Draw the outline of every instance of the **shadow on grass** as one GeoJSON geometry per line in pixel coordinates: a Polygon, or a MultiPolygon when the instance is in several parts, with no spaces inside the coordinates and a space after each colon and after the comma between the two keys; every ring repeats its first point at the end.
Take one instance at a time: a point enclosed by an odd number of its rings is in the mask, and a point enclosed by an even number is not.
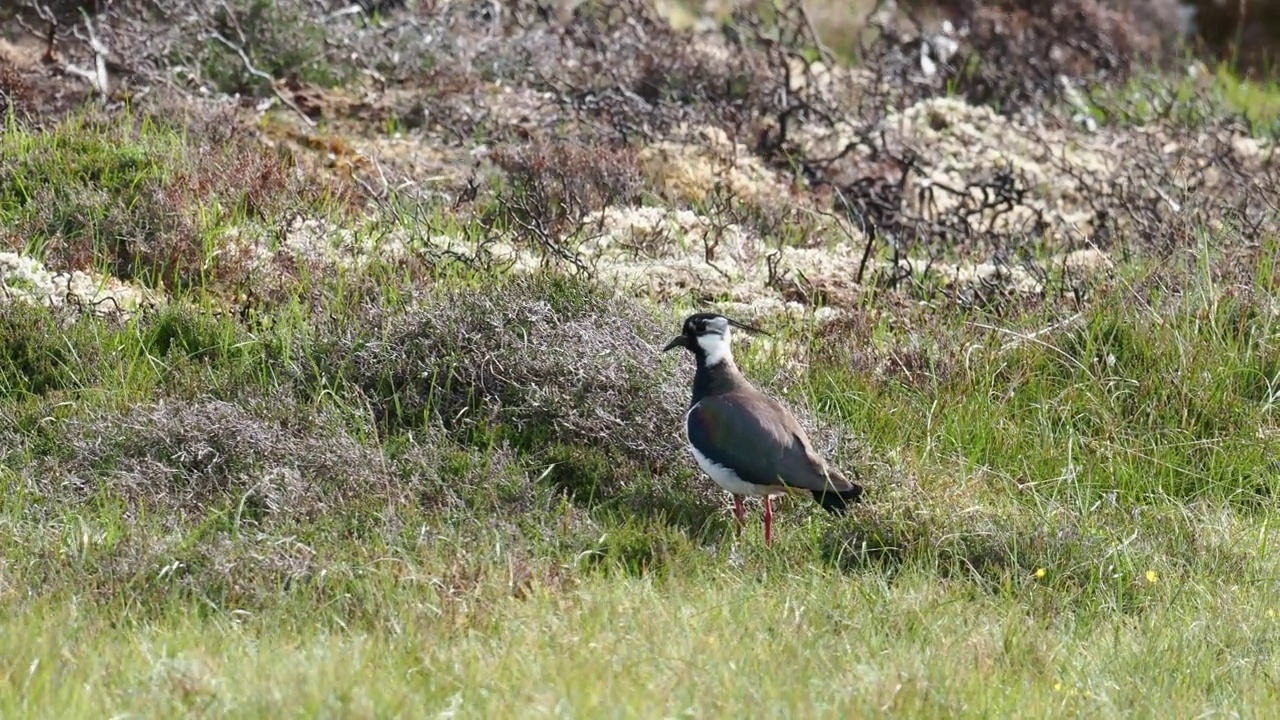
{"type": "Polygon", "coordinates": [[[686,473],[666,473],[656,476],[632,461],[593,447],[556,444],[539,454],[539,461],[548,463],[540,478],[541,483],[555,492],[562,493],[577,505],[592,513],[625,513],[651,528],[674,528],[698,544],[714,542],[730,527],[719,508],[690,483],[697,481],[686,473]]]}

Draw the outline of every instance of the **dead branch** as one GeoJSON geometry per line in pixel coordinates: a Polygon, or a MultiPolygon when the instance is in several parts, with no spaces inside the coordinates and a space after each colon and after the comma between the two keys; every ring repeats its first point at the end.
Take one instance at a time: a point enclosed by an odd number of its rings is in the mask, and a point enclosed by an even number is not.
{"type": "Polygon", "coordinates": [[[255,76],[265,80],[278,100],[290,109],[310,127],[316,127],[317,123],[304,112],[280,90],[272,76],[255,67],[243,48],[228,39],[216,30],[208,30],[209,36],[237,54],[241,60],[246,71],[255,76]]]}

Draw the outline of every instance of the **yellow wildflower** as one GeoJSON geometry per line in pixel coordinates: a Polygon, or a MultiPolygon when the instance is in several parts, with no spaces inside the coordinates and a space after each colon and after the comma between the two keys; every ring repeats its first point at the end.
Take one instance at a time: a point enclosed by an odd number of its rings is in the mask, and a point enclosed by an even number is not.
{"type": "Polygon", "coordinates": [[[1046,569],[1042,567],[1037,569],[1035,572],[1035,577],[1042,580],[1046,575],[1046,569]]]}
{"type": "Polygon", "coordinates": [[[1149,569],[1146,573],[1146,579],[1148,583],[1152,584],[1157,583],[1158,577],[1155,571],[1149,569]]]}

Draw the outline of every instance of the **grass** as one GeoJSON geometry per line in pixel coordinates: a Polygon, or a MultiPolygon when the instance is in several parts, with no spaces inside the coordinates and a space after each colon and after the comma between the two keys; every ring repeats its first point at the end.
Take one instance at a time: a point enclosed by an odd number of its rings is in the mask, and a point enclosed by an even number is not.
{"type": "Polygon", "coordinates": [[[247,231],[269,226],[292,213],[320,214],[343,211],[343,191],[339,185],[294,177],[288,163],[257,147],[244,135],[225,125],[217,127],[220,118],[204,119],[203,132],[190,133],[182,118],[139,117],[127,110],[114,116],[86,111],[39,128],[19,123],[10,115],[0,138],[0,224],[0,240],[16,251],[38,254],[58,270],[94,267],[124,279],[136,279],[148,285],[173,288],[229,289],[243,285],[248,274],[246,251],[224,241],[228,229],[247,231]]]}
{"type": "MultiPolygon", "coordinates": [[[[492,578],[473,590],[471,608],[442,610],[427,578],[407,570],[375,591],[385,604],[386,626],[342,626],[330,615],[273,614],[262,618],[194,618],[182,611],[140,631],[104,629],[60,608],[37,611],[36,618],[58,624],[58,634],[43,634],[29,625],[5,636],[24,692],[8,695],[8,713],[118,710],[145,714],[326,715],[419,715],[446,712],[478,717],[574,714],[736,715],[746,706],[763,715],[806,709],[824,715],[1034,716],[1051,714],[1153,716],[1199,712],[1234,713],[1274,698],[1275,689],[1262,672],[1274,664],[1265,638],[1274,638],[1279,621],[1262,615],[1268,593],[1254,586],[1220,597],[1195,594],[1146,617],[1122,622],[1102,608],[1053,618],[1028,617],[1020,596],[974,597],[965,587],[941,584],[927,572],[856,582],[814,571],[789,571],[777,556],[754,574],[702,567],[677,584],[640,579],[589,580],[568,593],[540,589],[519,600],[492,578]],[[1259,612],[1258,619],[1243,625],[1235,614],[1243,608],[1259,612]],[[113,649],[111,654],[80,651],[85,645],[113,649]],[[32,695],[50,704],[23,706],[32,695]]],[[[1179,590],[1157,584],[1149,592],[1167,604],[1179,590]]]]}
{"type": "MultiPolygon", "coordinates": [[[[1176,297],[1145,293],[1163,322],[1135,303],[1095,302],[1070,329],[1017,346],[956,311],[933,314],[912,341],[901,325],[873,324],[802,375],[787,367],[785,352],[739,343],[742,364],[752,376],[865,443],[836,452],[870,477],[871,502],[845,521],[792,501],[779,510],[779,543],[762,546],[757,509],[745,543],[733,549],[725,511],[684,467],[645,480],[598,441],[578,440],[549,455],[490,415],[488,431],[424,422],[381,422],[356,376],[292,366],[286,355],[326,368],[324,328],[303,329],[285,310],[265,332],[178,306],[119,325],[85,316],[58,330],[51,310],[4,308],[8,366],[43,360],[52,369],[9,384],[0,412],[11,418],[0,475],[0,592],[7,610],[0,647],[0,711],[6,716],[142,715],[406,715],[450,710],[466,716],[739,714],[745,704],[769,714],[806,709],[824,715],[1246,714],[1276,701],[1277,572],[1273,474],[1275,337],[1264,301],[1190,283],[1176,297]],[[565,494],[563,463],[577,466],[603,488],[565,494]],[[916,376],[901,372],[909,342],[921,358],[916,376]],[[684,502],[704,509],[695,520],[671,514],[684,502]]],[[[513,288],[596,313],[591,287],[547,281],[513,288]]],[[[662,373],[635,377],[683,393],[688,363],[654,359],[662,373]]],[[[1050,319],[1031,313],[1004,326],[1024,335],[1050,319]]]]}
{"type": "Polygon", "coordinates": [[[868,289],[838,322],[769,318],[772,342],[739,338],[738,362],[765,389],[787,400],[837,464],[861,470],[869,500],[847,517],[830,517],[806,499],[780,502],[773,546],[763,545],[758,504],[746,535],[735,544],[726,499],[695,472],[678,433],[692,367],[687,356],[657,353],[690,306],[656,308],[585,279],[547,273],[523,278],[430,254],[427,226],[480,236],[479,220],[392,196],[395,213],[351,219],[351,198],[243,142],[163,123],[98,123],[72,119],[37,129],[11,121],[1,138],[0,226],[13,247],[57,265],[123,276],[168,291],[168,304],[120,317],[0,301],[0,717],[714,715],[1139,717],[1263,714],[1280,699],[1280,575],[1275,508],[1280,370],[1272,227],[1249,239],[1219,233],[1163,261],[1138,252],[1072,302],[1051,296],[985,310],[868,289]],[[329,217],[355,240],[410,238],[403,253],[377,252],[346,266],[291,246],[283,219],[299,214],[329,217]],[[271,236],[279,283],[247,309],[234,302],[262,279],[226,256],[218,238],[249,227],[271,236]],[[157,197],[199,215],[157,213],[157,197]]]}

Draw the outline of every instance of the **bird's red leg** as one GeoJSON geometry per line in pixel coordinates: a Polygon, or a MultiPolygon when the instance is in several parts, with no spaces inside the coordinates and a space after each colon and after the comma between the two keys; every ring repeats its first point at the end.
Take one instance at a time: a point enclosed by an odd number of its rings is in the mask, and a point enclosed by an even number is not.
{"type": "Polygon", "coordinates": [[[738,495],[734,495],[734,513],[736,520],[736,524],[737,528],[736,533],[740,537],[745,524],[745,509],[742,496],[738,495]]]}
{"type": "Polygon", "coordinates": [[[771,544],[772,507],[771,497],[766,495],[764,498],[764,531],[766,545],[771,544]]]}

